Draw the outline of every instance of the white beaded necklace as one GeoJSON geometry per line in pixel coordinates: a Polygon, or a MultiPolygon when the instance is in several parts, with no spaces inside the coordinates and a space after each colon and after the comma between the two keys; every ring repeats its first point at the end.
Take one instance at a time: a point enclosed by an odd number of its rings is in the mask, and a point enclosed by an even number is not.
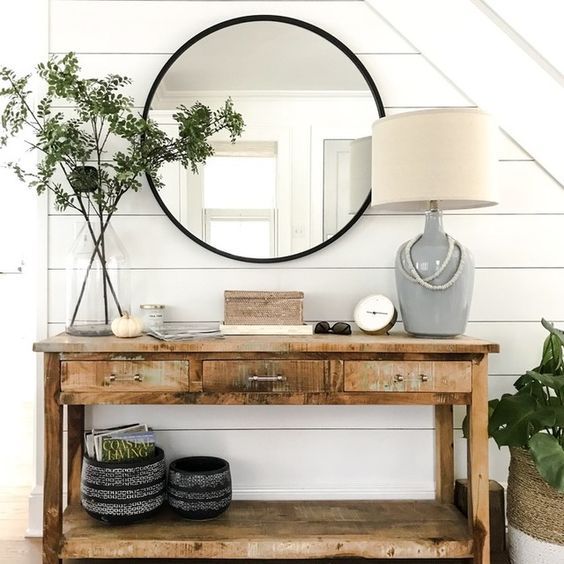
{"type": "Polygon", "coordinates": [[[422,236],[421,234],[408,242],[400,252],[400,271],[407,279],[418,284],[427,289],[434,291],[442,291],[447,289],[454,285],[462,273],[465,263],[465,250],[458,242],[448,235],[447,238],[449,246],[447,254],[444,260],[435,273],[425,278],[421,277],[414,264],[411,254],[412,247],[418,242],[422,236]],[[454,255],[454,249],[456,246],[459,250],[460,254],[460,259],[456,270],[451,278],[446,283],[439,285],[429,283],[442,274],[450,263],[454,255]]]}

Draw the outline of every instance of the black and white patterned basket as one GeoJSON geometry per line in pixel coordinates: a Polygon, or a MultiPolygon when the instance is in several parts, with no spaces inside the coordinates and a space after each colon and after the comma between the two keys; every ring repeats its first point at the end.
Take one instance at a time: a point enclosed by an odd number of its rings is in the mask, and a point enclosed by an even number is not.
{"type": "Polygon", "coordinates": [[[211,457],[188,457],[174,460],[169,466],[168,501],[169,505],[184,518],[196,520],[212,519],[219,516],[229,507],[232,496],[232,485],[229,463],[221,458],[211,457]]]}
{"type": "Polygon", "coordinates": [[[100,462],[85,456],[83,460],[81,479],[81,503],[86,512],[94,518],[104,522],[120,524],[130,523],[144,519],[153,515],[160,509],[166,499],[166,467],[163,450],[157,447],[155,456],[147,459],[120,463],[112,462],[100,462]]]}

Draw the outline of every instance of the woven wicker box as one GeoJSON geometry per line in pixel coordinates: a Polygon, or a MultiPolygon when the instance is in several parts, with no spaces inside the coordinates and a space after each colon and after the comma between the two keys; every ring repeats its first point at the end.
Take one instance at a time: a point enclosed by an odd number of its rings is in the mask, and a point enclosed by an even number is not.
{"type": "Polygon", "coordinates": [[[293,291],[289,292],[269,291],[224,291],[224,325],[303,325],[303,292],[293,291]]]}

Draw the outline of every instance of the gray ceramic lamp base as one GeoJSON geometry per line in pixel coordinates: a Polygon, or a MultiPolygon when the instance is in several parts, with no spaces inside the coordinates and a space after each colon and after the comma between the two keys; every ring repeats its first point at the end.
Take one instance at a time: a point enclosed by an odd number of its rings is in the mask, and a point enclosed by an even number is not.
{"type": "MultiPolygon", "coordinates": [[[[416,337],[447,338],[465,333],[472,298],[474,274],[474,264],[470,253],[459,244],[455,245],[448,265],[441,274],[429,282],[432,286],[449,286],[443,289],[429,289],[408,276],[411,266],[406,258],[406,249],[408,242],[400,246],[396,257],[395,270],[399,305],[405,329],[408,333],[416,337]],[[460,271],[452,285],[447,285],[460,267],[460,271]],[[463,261],[460,266],[461,257],[463,261]]],[[[436,209],[426,213],[425,229],[419,240],[410,248],[411,263],[422,279],[428,279],[436,273],[449,251],[449,241],[442,227],[442,213],[436,209]]]]}

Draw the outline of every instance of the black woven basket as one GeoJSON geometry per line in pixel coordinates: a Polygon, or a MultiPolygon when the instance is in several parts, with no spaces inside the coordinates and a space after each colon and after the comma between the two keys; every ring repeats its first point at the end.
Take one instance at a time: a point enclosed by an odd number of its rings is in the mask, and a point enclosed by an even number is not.
{"type": "Polygon", "coordinates": [[[178,459],[172,462],[169,467],[168,500],[169,505],[178,513],[187,519],[200,520],[216,518],[228,509],[232,495],[232,485],[229,463],[221,458],[200,456],[202,457],[189,457],[178,459]]]}
{"type": "Polygon", "coordinates": [[[163,450],[157,447],[155,456],[150,458],[122,463],[97,461],[85,456],[83,460],[81,479],[81,503],[86,512],[94,518],[103,522],[119,524],[132,523],[154,515],[162,506],[166,497],[166,467],[163,450]]]}

